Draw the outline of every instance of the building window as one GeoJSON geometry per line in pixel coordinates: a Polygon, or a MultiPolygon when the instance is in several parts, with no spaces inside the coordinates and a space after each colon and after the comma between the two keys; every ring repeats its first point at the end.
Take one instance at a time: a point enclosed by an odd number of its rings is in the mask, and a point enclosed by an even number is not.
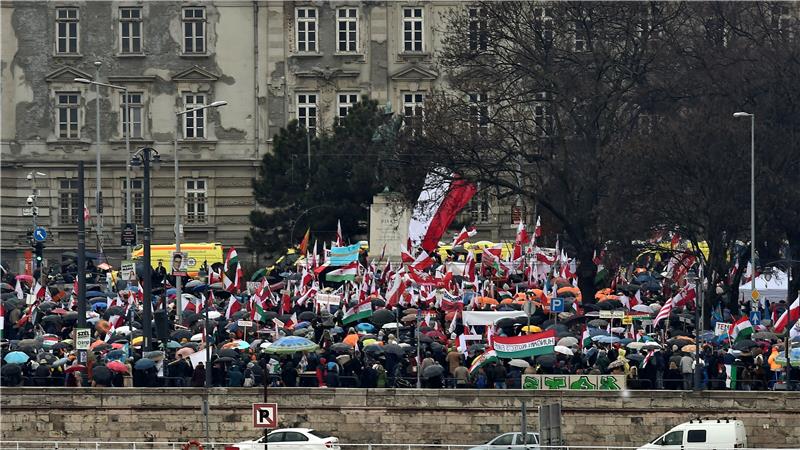
{"type": "Polygon", "coordinates": [[[469,34],[468,38],[469,42],[469,47],[471,51],[485,51],[487,48],[488,37],[487,39],[487,27],[486,14],[484,8],[469,8],[468,15],[469,13],[469,34]]]}
{"type": "Polygon", "coordinates": [[[76,225],[78,221],[78,214],[83,212],[78,202],[78,179],[61,179],[59,182],[59,223],[62,225],[76,225]]]}
{"type": "Polygon", "coordinates": [[[317,52],[317,12],[316,8],[296,8],[297,52],[317,52]]]}
{"type": "Polygon", "coordinates": [[[589,40],[589,24],[582,22],[573,22],[574,50],[577,52],[583,52],[591,50],[589,40]]]}
{"type": "Polygon", "coordinates": [[[124,138],[127,132],[128,120],[127,113],[129,109],[131,114],[130,122],[132,131],[130,137],[131,138],[143,138],[142,127],[142,119],[143,103],[142,99],[143,95],[141,92],[128,92],[127,106],[125,102],[125,93],[120,94],[122,115],[121,132],[124,138]]]}
{"type": "Polygon", "coordinates": [[[337,11],[337,50],[340,52],[358,52],[358,8],[339,8],[337,11]]]}
{"type": "Polygon", "coordinates": [[[554,129],[554,118],[552,113],[551,96],[545,92],[541,92],[536,94],[537,103],[534,106],[534,115],[536,130],[536,134],[540,137],[545,137],[553,135],[554,129]]]}
{"type": "Polygon", "coordinates": [[[205,179],[188,179],[186,182],[186,191],[185,195],[186,201],[186,224],[202,224],[207,222],[207,184],[205,179]]]}
{"type": "Polygon", "coordinates": [[[297,95],[297,118],[300,126],[304,127],[312,134],[316,132],[318,116],[317,118],[318,109],[317,102],[318,95],[315,93],[304,93],[297,95]]]}
{"type": "Polygon", "coordinates": [[[403,34],[404,52],[420,52],[424,51],[423,38],[423,28],[424,24],[423,17],[423,8],[417,7],[408,7],[403,9],[403,34]]]}
{"type": "Polygon", "coordinates": [[[359,100],[359,94],[355,93],[338,93],[337,96],[337,105],[338,117],[343,118],[347,116],[349,112],[352,108],[359,100]]]}
{"type": "Polygon", "coordinates": [[[204,54],[206,50],[205,26],[206,22],[205,8],[201,7],[192,7],[190,8],[183,8],[183,16],[182,16],[184,45],[183,52],[189,54],[204,54]]]}
{"type": "Polygon", "coordinates": [[[58,138],[63,139],[77,139],[80,137],[79,130],[79,93],[69,92],[58,92],[56,95],[57,132],[58,138]]]}
{"type": "Polygon", "coordinates": [[[120,20],[120,53],[125,54],[138,54],[142,53],[142,9],[137,7],[119,8],[120,20]]]}
{"type": "Polygon", "coordinates": [[[56,25],[57,29],[56,36],[56,53],[61,54],[78,54],[79,26],[79,12],[78,8],[56,8],[56,25]]]}
{"type": "Polygon", "coordinates": [[[487,101],[487,95],[484,93],[476,93],[472,94],[469,94],[469,100],[470,116],[472,119],[472,124],[482,136],[488,131],[489,119],[488,115],[489,111],[487,101]]]}
{"type": "MultiPolygon", "coordinates": [[[[133,223],[140,225],[143,224],[143,181],[140,179],[131,179],[131,202],[133,206],[133,210],[131,211],[133,223]]],[[[122,180],[123,184],[122,200],[124,216],[127,220],[128,209],[127,200],[127,180],[122,180]]]]}
{"type": "Polygon", "coordinates": [[[402,94],[403,100],[403,115],[405,124],[415,130],[421,129],[424,103],[424,94],[419,92],[407,92],[402,94]]]}
{"type": "Polygon", "coordinates": [[[537,32],[545,44],[552,44],[554,36],[554,31],[553,12],[552,7],[537,7],[533,9],[534,19],[534,27],[537,32]]]}
{"type": "Polygon", "coordinates": [[[490,219],[490,211],[488,197],[487,193],[480,189],[480,183],[477,186],[477,192],[469,202],[469,208],[471,221],[474,223],[487,223],[490,219]]]}
{"type": "MultiPolygon", "coordinates": [[[[194,111],[183,114],[184,120],[184,138],[189,139],[202,139],[206,137],[205,130],[205,110],[203,109],[194,111]]],[[[197,107],[204,106],[206,99],[204,94],[185,94],[185,100],[184,107],[186,110],[197,107]]]]}

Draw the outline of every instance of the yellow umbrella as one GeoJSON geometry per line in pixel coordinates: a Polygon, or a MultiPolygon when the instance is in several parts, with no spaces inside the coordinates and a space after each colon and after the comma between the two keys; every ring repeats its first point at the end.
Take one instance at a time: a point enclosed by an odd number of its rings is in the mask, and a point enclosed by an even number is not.
{"type": "Polygon", "coordinates": [[[530,325],[522,327],[522,330],[526,332],[540,332],[543,330],[539,327],[534,325],[530,325]]]}
{"type": "Polygon", "coordinates": [[[136,346],[141,345],[143,341],[143,336],[137,336],[131,340],[131,345],[136,346]]]}

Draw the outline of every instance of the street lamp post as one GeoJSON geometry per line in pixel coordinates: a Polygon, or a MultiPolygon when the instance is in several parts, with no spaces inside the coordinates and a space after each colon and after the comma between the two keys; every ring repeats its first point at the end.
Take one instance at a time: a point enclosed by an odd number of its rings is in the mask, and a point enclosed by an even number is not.
{"type": "MultiPolygon", "coordinates": [[[[132,211],[133,207],[131,203],[131,162],[130,139],[130,135],[132,131],[132,124],[129,95],[127,87],[93,81],[83,78],[75,78],[73,81],[84,84],[91,84],[98,88],[102,86],[117,90],[123,91],[123,106],[125,113],[125,119],[124,134],[126,149],[126,187],[125,191],[126,199],[126,215],[125,219],[127,224],[132,223],[132,211]]],[[[131,247],[126,245],[126,258],[131,259],[131,247]]],[[[98,162],[99,160],[99,149],[98,151],[98,162]]]]}
{"type": "Polygon", "coordinates": [[[736,118],[749,117],[751,122],[751,206],[751,258],[750,256],[752,270],[751,271],[751,299],[756,290],[755,285],[756,272],[755,251],[755,247],[756,243],[755,238],[755,158],[754,129],[754,121],[755,115],[747,112],[736,112],[732,115],[736,118]]]}
{"type": "MultiPolygon", "coordinates": [[[[103,214],[102,201],[101,178],[101,152],[100,141],[101,137],[100,128],[100,100],[99,85],[95,83],[96,105],[95,123],[96,131],[95,136],[96,158],[96,190],[95,194],[96,208],[96,224],[97,250],[98,254],[103,254],[103,214]]],[[[102,63],[99,61],[94,62],[95,68],[95,80],[99,79],[99,71],[102,63]]]]}
{"type": "MultiPolygon", "coordinates": [[[[180,252],[181,236],[180,210],[181,206],[179,191],[179,166],[178,137],[181,131],[178,129],[175,134],[174,143],[174,198],[175,222],[174,226],[175,242],[175,253],[180,252]]],[[[176,287],[176,317],[180,320],[182,313],[182,279],[180,275],[175,275],[176,287]]],[[[187,109],[176,113],[176,117],[180,117],[188,113],[204,110],[210,108],[215,108],[227,105],[227,101],[217,101],[210,104],[187,109]]],[[[171,267],[173,274],[175,273],[175,268],[171,267]]]]}
{"type": "Polygon", "coordinates": [[[143,257],[144,261],[142,278],[143,278],[143,342],[142,347],[143,351],[150,351],[152,343],[152,268],[151,264],[150,191],[150,164],[160,164],[160,155],[154,148],[144,147],[134,154],[131,164],[137,166],[141,164],[143,168],[143,187],[144,191],[143,200],[143,257]]]}

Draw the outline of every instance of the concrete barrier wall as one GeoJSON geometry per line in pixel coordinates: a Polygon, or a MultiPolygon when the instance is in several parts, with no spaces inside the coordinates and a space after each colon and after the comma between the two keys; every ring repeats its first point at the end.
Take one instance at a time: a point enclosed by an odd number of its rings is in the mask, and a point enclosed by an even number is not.
{"type": "MultiPolygon", "coordinates": [[[[747,427],[749,447],[800,448],[800,393],[740,392],[625,391],[620,393],[567,391],[554,392],[510,390],[318,389],[283,388],[269,390],[268,401],[278,403],[280,427],[308,427],[331,432],[344,443],[432,443],[473,444],[483,442],[499,433],[520,430],[520,400],[527,401],[529,430],[538,429],[537,405],[559,401],[562,406],[564,438],[572,445],[636,446],[642,444],[681,422],[700,417],[733,417],[743,420],[747,427]]],[[[0,394],[2,440],[129,440],[180,441],[204,437],[204,422],[201,408],[204,390],[198,389],[73,388],[3,388],[0,394]]],[[[261,434],[251,426],[251,403],[263,401],[263,391],[257,388],[211,389],[210,435],[216,441],[235,442],[261,434]]]]}

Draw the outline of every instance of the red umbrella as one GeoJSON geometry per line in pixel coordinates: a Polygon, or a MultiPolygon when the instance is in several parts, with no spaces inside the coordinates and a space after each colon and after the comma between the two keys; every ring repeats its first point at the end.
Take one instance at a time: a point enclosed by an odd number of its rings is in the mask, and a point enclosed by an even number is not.
{"type": "Polygon", "coordinates": [[[86,369],[86,366],[78,364],[76,364],[67,368],[64,372],[66,374],[86,369]]]}
{"type": "Polygon", "coordinates": [[[107,363],[106,366],[108,369],[115,372],[126,373],[128,372],[128,368],[126,365],[119,361],[114,360],[107,363]]]}

